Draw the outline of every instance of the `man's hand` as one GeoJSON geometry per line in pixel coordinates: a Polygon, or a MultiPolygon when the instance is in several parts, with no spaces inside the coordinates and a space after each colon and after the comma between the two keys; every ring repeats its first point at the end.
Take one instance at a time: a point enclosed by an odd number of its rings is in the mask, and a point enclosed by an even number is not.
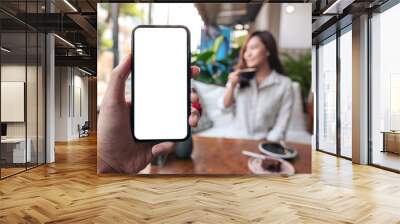
{"type": "MultiPolygon", "coordinates": [[[[102,103],[98,120],[97,171],[99,173],[113,172],[128,173],[137,173],[149,164],[155,156],[162,154],[166,154],[170,152],[174,149],[174,143],[170,142],[165,142],[158,144],[138,143],[134,141],[131,130],[131,123],[130,119],[131,107],[131,103],[126,101],[124,95],[125,87],[125,83],[129,75],[131,66],[131,55],[129,55],[112,71],[111,78],[102,103]]],[[[191,96],[192,105],[191,114],[189,118],[189,123],[191,127],[196,127],[200,117],[198,102],[199,99],[196,93],[192,91],[191,96]]],[[[198,75],[200,71],[198,67],[192,67],[191,72],[193,76],[198,75]]]]}

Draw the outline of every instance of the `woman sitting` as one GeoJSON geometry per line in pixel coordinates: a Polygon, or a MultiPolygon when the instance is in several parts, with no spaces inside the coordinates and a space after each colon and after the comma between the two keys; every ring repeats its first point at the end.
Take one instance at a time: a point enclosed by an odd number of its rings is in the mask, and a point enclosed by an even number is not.
{"type": "Polygon", "coordinates": [[[235,137],[239,137],[255,139],[265,139],[269,141],[279,141],[284,140],[291,115],[293,100],[292,83],[290,79],[284,75],[284,71],[278,55],[276,43],[271,33],[267,31],[256,31],[249,36],[241,50],[240,55],[239,62],[234,71],[230,73],[223,98],[221,101],[223,108],[229,108],[234,110],[234,126],[232,130],[235,132],[235,137]]]}

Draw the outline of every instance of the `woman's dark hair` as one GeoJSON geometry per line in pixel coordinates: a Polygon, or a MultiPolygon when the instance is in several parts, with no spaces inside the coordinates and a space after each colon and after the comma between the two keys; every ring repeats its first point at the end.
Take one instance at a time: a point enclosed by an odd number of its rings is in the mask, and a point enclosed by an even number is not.
{"type": "MultiPolygon", "coordinates": [[[[267,57],[268,63],[271,69],[281,74],[284,74],[284,70],[281,62],[279,58],[278,51],[275,39],[272,34],[268,31],[256,31],[252,33],[251,33],[246,40],[240,52],[239,61],[237,65],[236,64],[236,69],[241,69],[248,68],[244,59],[244,55],[248,43],[251,38],[256,36],[260,39],[269,53],[269,56],[267,57]]],[[[248,86],[249,86],[249,81],[253,78],[254,78],[255,73],[251,74],[253,75],[245,76],[241,76],[240,84],[240,88],[244,88],[248,86]]]]}

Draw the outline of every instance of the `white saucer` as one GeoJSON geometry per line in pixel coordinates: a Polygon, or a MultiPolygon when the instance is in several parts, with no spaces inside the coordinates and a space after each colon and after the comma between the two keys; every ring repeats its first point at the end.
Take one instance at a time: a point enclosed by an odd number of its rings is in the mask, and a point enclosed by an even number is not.
{"type": "Polygon", "coordinates": [[[265,150],[262,146],[263,143],[260,143],[258,146],[259,151],[266,155],[271,156],[275,158],[287,159],[291,159],[296,157],[298,153],[297,150],[293,149],[287,149],[288,153],[286,154],[278,154],[265,150]]]}
{"type": "Polygon", "coordinates": [[[249,158],[248,161],[248,167],[251,171],[252,173],[257,174],[274,174],[285,175],[290,176],[295,174],[295,170],[293,166],[293,165],[286,161],[281,159],[277,159],[272,157],[267,157],[270,159],[276,160],[281,162],[281,171],[277,172],[273,172],[268,170],[265,170],[262,166],[262,159],[256,158],[249,158]]]}

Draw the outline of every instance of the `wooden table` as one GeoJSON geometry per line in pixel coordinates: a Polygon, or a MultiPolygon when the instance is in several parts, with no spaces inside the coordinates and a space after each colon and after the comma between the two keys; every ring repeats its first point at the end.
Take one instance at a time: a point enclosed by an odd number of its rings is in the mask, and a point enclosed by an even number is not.
{"type": "Polygon", "coordinates": [[[400,154],[400,132],[398,131],[383,131],[381,132],[383,135],[383,148],[382,152],[389,152],[393,153],[400,154]]]}
{"type": "Polygon", "coordinates": [[[31,162],[32,157],[31,159],[32,151],[31,153],[32,142],[31,138],[4,138],[6,139],[1,139],[1,148],[2,146],[1,160],[4,160],[4,163],[10,164],[14,164],[25,165],[26,162],[31,162]],[[26,145],[27,147],[24,146],[26,145]]]}
{"type": "MultiPolygon", "coordinates": [[[[165,174],[251,174],[251,171],[247,168],[248,158],[240,153],[243,150],[258,152],[258,144],[263,141],[220,138],[216,138],[193,136],[194,146],[191,160],[178,160],[170,156],[164,166],[151,165],[148,170],[140,173],[165,174]]],[[[297,173],[311,173],[311,146],[303,144],[296,144],[286,143],[290,147],[298,150],[298,155],[294,160],[289,160],[294,166],[297,173]]]]}

